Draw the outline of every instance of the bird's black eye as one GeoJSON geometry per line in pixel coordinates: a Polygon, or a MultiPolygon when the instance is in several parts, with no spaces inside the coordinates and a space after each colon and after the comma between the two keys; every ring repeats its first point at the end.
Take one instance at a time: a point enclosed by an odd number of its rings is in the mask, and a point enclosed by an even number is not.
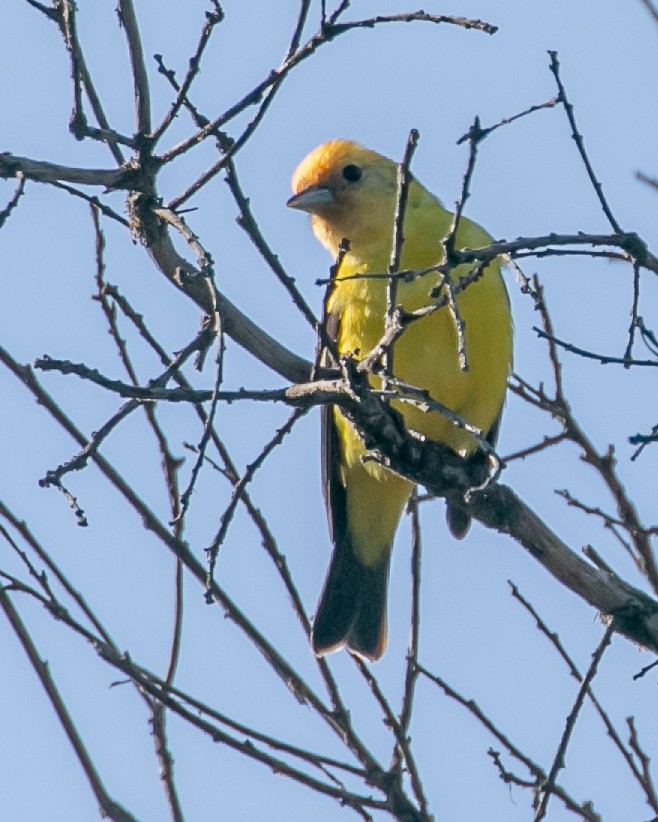
{"type": "Polygon", "coordinates": [[[361,178],[363,173],[362,169],[358,165],[350,164],[345,166],[342,170],[342,177],[347,181],[353,183],[358,182],[361,178]]]}

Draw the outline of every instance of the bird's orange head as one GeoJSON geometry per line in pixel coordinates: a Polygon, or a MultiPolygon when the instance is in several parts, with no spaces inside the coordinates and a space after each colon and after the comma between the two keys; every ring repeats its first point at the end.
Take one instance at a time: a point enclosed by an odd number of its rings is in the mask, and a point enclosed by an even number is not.
{"type": "Polygon", "coordinates": [[[386,242],[391,235],[394,215],[397,187],[397,168],[394,162],[349,140],[335,140],[320,145],[301,162],[292,177],[293,195],[286,205],[311,213],[314,233],[332,254],[336,254],[341,238],[349,238],[353,249],[359,250],[373,243],[386,242]]]}

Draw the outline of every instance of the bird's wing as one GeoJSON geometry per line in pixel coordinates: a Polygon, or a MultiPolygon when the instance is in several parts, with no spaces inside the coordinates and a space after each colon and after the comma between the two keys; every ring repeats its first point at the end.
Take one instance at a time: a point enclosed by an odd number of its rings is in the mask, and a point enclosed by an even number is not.
{"type": "MultiPolygon", "coordinates": [[[[332,541],[334,545],[340,543],[347,527],[346,516],[346,492],[341,470],[342,458],[342,448],[335,421],[333,405],[325,404],[322,408],[321,424],[322,428],[322,485],[332,541]]],[[[336,340],[339,332],[340,318],[337,313],[326,313],[323,322],[326,335],[332,340],[336,340]]],[[[323,366],[329,367],[338,365],[330,351],[325,347],[322,352],[320,361],[323,366]]]]}

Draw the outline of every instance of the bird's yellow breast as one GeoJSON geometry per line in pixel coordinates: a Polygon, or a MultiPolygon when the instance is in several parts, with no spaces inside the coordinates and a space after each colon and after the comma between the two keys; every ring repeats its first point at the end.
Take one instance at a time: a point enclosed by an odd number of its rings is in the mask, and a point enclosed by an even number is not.
{"type": "MultiPolygon", "coordinates": [[[[433,398],[485,432],[492,426],[503,404],[512,355],[512,333],[508,298],[502,278],[499,263],[495,262],[487,268],[482,277],[457,296],[457,308],[463,321],[467,370],[461,370],[458,352],[458,337],[454,320],[446,306],[409,325],[393,346],[393,372],[396,377],[428,391],[433,398]]],[[[386,271],[390,243],[384,248],[362,243],[358,253],[350,253],[345,258],[329,301],[328,310],[341,316],[337,344],[340,353],[353,353],[361,360],[379,341],[384,331],[386,308],[386,278],[354,278],[357,274],[381,274],[386,271]]],[[[428,210],[426,203],[422,215],[432,218],[426,224],[414,227],[412,212],[401,262],[401,269],[422,269],[436,264],[440,253],[439,240],[451,217],[437,204],[428,210]]],[[[462,455],[470,454],[475,448],[473,437],[436,412],[428,413],[407,403],[395,402],[409,428],[446,445],[462,455]]],[[[432,274],[398,286],[397,300],[408,312],[431,303],[430,291],[438,284],[438,274],[432,274]]],[[[476,247],[490,242],[488,235],[474,223],[464,220],[457,237],[457,247],[476,247]]],[[[364,450],[350,426],[339,423],[345,440],[345,459],[348,465],[358,462],[364,450]]],[[[453,271],[453,283],[469,272],[468,267],[463,266],[453,271]]],[[[370,462],[371,471],[381,472],[375,463],[370,462]]]]}

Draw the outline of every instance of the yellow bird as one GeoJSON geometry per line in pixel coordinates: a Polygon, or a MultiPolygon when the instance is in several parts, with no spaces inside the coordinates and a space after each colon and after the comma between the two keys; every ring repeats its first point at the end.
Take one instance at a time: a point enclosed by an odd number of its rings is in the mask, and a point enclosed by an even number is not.
{"type": "MultiPolygon", "coordinates": [[[[372,661],[381,657],[386,647],[386,601],[391,550],[398,523],[414,485],[371,460],[363,460],[364,447],[354,428],[337,408],[327,407],[323,415],[323,480],[334,552],[313,624],[312,647],[318,656],[344,647],[372,661]]],[[[334,277],[327,303],[327,327],[335,338],[338,353],[364,358],[383,336],[386,311],[387,272],[392,248],[397,190],[397,167],[394,162],[349,140],[335,140],[319,146],[300,163],[292,178],[293,195],[286,205],[310,213],[313,233],[336,259],[342,238],[349,239],[350,247],[334,277]]],[[[393,347],[393,375],[429,392],[430,396],[484,432],[495,443],[512,359],[512,325],[508,297],[498,261],[488,265],[482,277],[459,293],[455,301],[464,324],[466,371],[460,366],[456,325],[446,306],[409,325],[393,347]]],[[[424,269],[442,261],[442,242],[453,217],[416,179],[411,179],[405,215],[400,269],[424,269]]],[[[397,401],[392,404],[403,416],[406,426],[466,457],[477,449],[472,435],[453,425],[442,414],[397,401]]],[[[408,312],[436,301],[429,294],[439,283],[440,275],[435,273],[398,284],[397,301],[408,312]]],[[[463,218],[456,236],[457,247],[483,247],[492,240],[479,225],[463,218]]],[[[470,521],[462,509],[448,507],[448,522],[455,536],[464,536],[470,521]]],[[[469,272],[467,265],[452,271],[453,283],[469,272]]]]}

